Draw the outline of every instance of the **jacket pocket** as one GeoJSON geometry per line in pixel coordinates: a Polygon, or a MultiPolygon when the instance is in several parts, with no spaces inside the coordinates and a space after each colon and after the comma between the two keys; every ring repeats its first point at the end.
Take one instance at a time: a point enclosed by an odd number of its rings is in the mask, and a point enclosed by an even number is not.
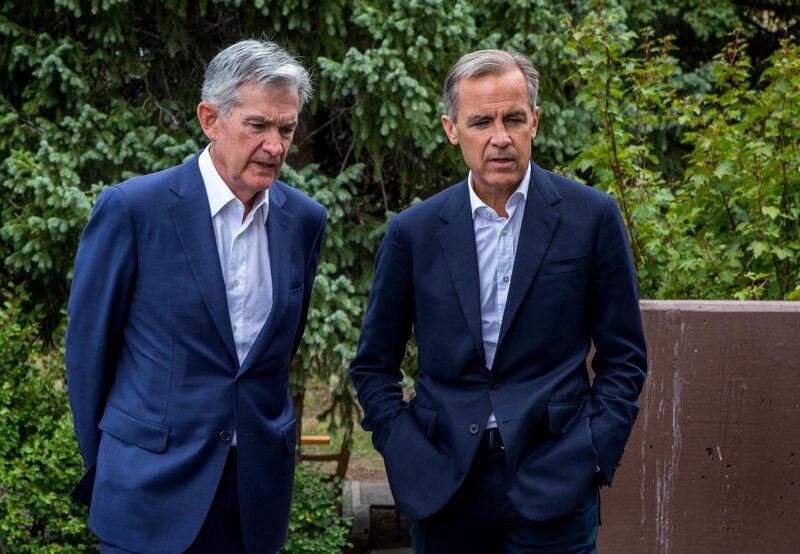
{"type": "Polygon", "coordinates": [[[296,435],[296,418],[292,418],[289,422],[281,426],[280,431],[283,436],[284,441],[288,454],[294,454],[296,447],[297,438],[296,435]]]}
{"type": "Polygon", "coordinates": [[[604,410],[606,408],[601,405],[596,405],[589,401],[579,401],[575,402],[559,402],[548,404],[547,408],[548,416],[548,423],[550,431],[555,434],[565,434],[574,423],[574,422],[585,417],[591,416],[604,410]]]}
{"type": "Polygon", "coordinates": [[[120,440],[152,452],[159,453],[164,451],[166,447],[169,431],[167,427],[156,423],[148,422],[130,415],[116,408],[112,405],[108,405],[99,426],[102,431],[106,432],[120,440]]]}
{"type": "Polygon", "coordinates": [[[287,305],[292,305],[298,303],[302,300],[303,296],[304,286],[302,283],[300,286],[292,289],[288,291],[287,305]]]}
{"type": "Polygon", "coordinates": [[[588,258],[585,254],[578,256],[573,256],[566,258],[551,260],[545,260],[542,264],[539,272],[539,276],[554,275],[577,271],[585,267],[586,262],[588,258]]]}
{"type": "Polygon", "coordinates": [[[435,434],[436,428],[436,423],[438,412],[417,404],[413,403],[411,405],[412,410],[425,433],[428,438],[432,438],[435,434]]]}

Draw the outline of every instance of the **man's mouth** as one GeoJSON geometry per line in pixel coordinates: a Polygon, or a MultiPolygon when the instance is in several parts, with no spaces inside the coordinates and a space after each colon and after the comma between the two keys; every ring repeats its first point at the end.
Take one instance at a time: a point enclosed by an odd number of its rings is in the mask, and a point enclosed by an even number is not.
{"type": "Polygon", "coordinates": [[[255,166],[261,170],[267,171],[276,169],[277,163],[273,162],[255,161],[251,161],[255,166]]]}
{"type": "Polygon", "coordinates": [[[490,158],[489,161],[490,164],[500,167],[504,167],[513,165],[516,161],[512,158],[495,157],[497,158],[490,158]]]}

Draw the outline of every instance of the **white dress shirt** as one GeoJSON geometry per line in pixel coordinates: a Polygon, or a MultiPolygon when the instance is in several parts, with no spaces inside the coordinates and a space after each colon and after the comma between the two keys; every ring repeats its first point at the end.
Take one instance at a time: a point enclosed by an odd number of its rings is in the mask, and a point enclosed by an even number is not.
{"type": "MultiPolygon", "coordinates": [[[[271,312],[273,300],[273,292],[266,223],[269,210],[268,190],[257,193],[253,207],[244,219],[245,206],[233,193],[216,170],[210,155],[210,144],[199,156],[199,166],[208,197],[217,249],[226,290],[228,309],[239,365],[244,361],[271,312]]],[[[235,431],[231,445],[236,446],[235,431]]]]}
{"type": "MultiPolygon", "coordinates": [[[[505,207],[508,217],[502,217],[479,198],[474,189],[472,171],[468,177],[470,200],[478,260],[481,314],[481,326],[487,371],[491,371],[496,353],[498,339],[511,281],[514,263],[530,180],[531,170],[530,164],[522,180],[507,202],[505,207]]],[[[493,428],[497,427],[493,411],[485,428],[493,428]]]]}

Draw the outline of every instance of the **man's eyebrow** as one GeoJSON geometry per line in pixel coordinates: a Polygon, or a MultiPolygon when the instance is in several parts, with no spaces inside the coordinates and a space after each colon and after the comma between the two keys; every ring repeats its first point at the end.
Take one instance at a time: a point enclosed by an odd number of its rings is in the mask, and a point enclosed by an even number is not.
{"type": "Polygon", "coordinates": [[[504,118],[522,117],[526,119],[527,119],[527,112],[524,110],[516,110],[518,111],[513,111],[506,114],[505,114],[504,118]]]}
{"type": "Polygon", "coordinates": [[[489,121],[493,118],[491,116],[484,114],[480,114],[476,115],[473,115],[467,118],[467,122],[468,124],[472,124],[481,122],[485,121],[489,121]]]}
{"type": "MultiPolygon", "coordinates": [[[[243,118],[243,122],[248,124],[265,125],[275,125],[278,123],[276,119],[262,116],[251,115],[243,118]]],[[[282,126],[290,127],[295,128],[298,124],[298,120],[290,120],[292,121],[285,122],[282,126]]]]}

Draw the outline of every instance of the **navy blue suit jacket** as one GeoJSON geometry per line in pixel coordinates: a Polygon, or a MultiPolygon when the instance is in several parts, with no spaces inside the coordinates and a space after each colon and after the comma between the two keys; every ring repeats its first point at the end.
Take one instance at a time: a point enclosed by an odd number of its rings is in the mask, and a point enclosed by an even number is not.
{"type": "Polygon", "coordinates": [[[349,369],[365,412],[362,426],[373,433],[373,443],[383,456],[397,506],[412,519],[424,519],[439,510],[450,498],[466,476],[490,412],[494,411],[506,449],[506,490],[517,510],[530,520],[548,520],[573,511],[595,478],[610,483],[635,419],[646,370],[646,353],[638,303],[637,281],[625,229],[612,196],[533,166],[511,283],[492,371],[486,370],[482,335],[478,267],[467,181],[459,183],[393,217],[377,255],[376,272],[357,353],[349,369]],[[419,349],[416,393],[409,403],[403,402],[400,367],[412,329],[419,349]],[[597,349],[592,363],[596,376],[591,384],[585,362],[593,341],[597,349]]]}
{"type": "Polygon", "coordinates": [[[290,363],[303,333],[325,222],[324,207],[278,180],[270,187],[267,224],[274,297],[271,313],[244,362],[238,363],[206,192],[196,157],[181,165],[155,174],[135,178],[103,191],[84,230],[77,256],[69,305],[66,350],[68,389],[76,433],[88,472],[73,495],[91,504],[90,526],[102,540],[129,550],[146,553],[172,553],[184,551],[194,539],[207,514],[228,455],[230,435],[237,430],[240,507],[245,543],[252,552],[274,552],[285,542],[294,472],[295,420],[288,386],[290,363]]]}

